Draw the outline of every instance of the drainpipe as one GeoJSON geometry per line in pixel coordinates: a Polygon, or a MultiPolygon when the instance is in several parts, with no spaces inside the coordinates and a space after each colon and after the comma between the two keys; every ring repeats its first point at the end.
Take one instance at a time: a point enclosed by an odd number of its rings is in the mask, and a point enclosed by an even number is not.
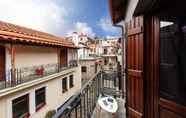
{"type": "Polygon", "coordinates": [[[124,94],[125,90],[125,79],[124,81],[125,77],[124,79],[125,73],[125,68],[124,70],[125,66],[124,67],[125,63],[125,57],[124,53],[125,55],[124,50],[124,45],[125,47],[124,42],[124,36],[125,38],[124,33],[124,26],[116,24],[114,24],[114,26],[120,28],[122,31],[121,37],[122,51],[122,55],[121,53],[122,57],[121,71],[121,81],[122,85],[121,83],[122,95],[123,99],[125,95],[124,96],[125,92],[124,94]]]}

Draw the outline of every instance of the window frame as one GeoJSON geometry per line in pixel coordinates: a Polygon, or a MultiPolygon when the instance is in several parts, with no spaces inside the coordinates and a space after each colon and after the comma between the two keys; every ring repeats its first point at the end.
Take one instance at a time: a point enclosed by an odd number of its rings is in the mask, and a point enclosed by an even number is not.
{"type": "Polygon", "coordinates": [[[109,60],[106,58],[104,60],[104,65],[108,65],[109,60]]]}
{"type": "Polygon", "coordinates": [[[41,109],[46,105],[46,87],[44,87],[37,89],[35,92],[35,104],[36,112],[37,112],[41,109]],[[40,90],[44,89],[44,102],[41,103],[37,105],[37,95],[42,93],[43,91],[40,90]],[[38,94],[36,93],[39,92],[38,94]]]}
{"type": "Polygon", "coordinates": [[[73,74],[69,76],[69,87],[72,88],[74,87],[74,75],[73,74]]]}
{"type": "Polygon", "coordinates": [[[82,66],[81,68],[81,72],[86,73],[87,71],[87,67],[86,66],[82,66]]]}
{"type": "Polygon", "coordinates": [[[69,78],[65,77],[62,79],[62,93],[64,93],[68,91],[68,79],[69,78]],[[63,82],[66,81],[65,84],[65,89],[64,87],[64,83],[63,82]]]}
{"type": "MultiPolygon", "coordinates": [[[[21,115],[26,118],[29,118],[30,115],[30,112],[29,111],[31,111],[29,110],[29,94],[26,94],[16,98],[12,100],[12,116],[13,118],[17,118],[17,116],[16,117],[14,116],[14,106],[23,102],[26,102],[26,105],[27,105],[27,112],[24,113],[24,114],[21,115]],[[21,100],[17,100],[17,99],[21,99],[21,100]],[[13,102],[16,101],[16,103],[13,102]],[[21,99],[22,97],[23,99],[21,99]],[[17,101],[16,100],[17,100],[17,101]]],[[[25,108],[25,107],[24,107],[25,108]]]]}

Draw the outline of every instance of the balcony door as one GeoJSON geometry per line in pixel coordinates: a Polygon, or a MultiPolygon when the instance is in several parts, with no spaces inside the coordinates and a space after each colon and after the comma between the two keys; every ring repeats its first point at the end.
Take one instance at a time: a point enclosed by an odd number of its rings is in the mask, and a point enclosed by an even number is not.
{"type": "Polygon", "coordinates": [[[145,73],[146,79],[145,77],[146,88],[145,99],[146,104],[145,110],[146,118],[186,118],[186,60],[186,21],[183,17],[165,16],[159,15],[161,16],[151,16],[147,17],[146,21],[148,21],[145,29],[147,38],[146,43],[146,51],[145,60],[146,69],[145,73]]]}
{"type": "Polygon", "coordinates": [[[0,81],[1,81],[5,79],[5,75],[4,77],[5,73],[5,47],[1,46],[0,47],[0,81]]]}
{"type": "Polygon", "coordinates": [[[61,48],[60,53],[60,67],[64,67],[67,66],[68,62],[68,55],[67,48],[61,48]]]}
{"type": "Polygon", "coordinates": [[[143,18],[141,15],[140,17],[136,17],[131,21],[127,24],[127,34],[128,38],[127,43],[127,89],[127,108],[128,118],[143,118],[144,116],[144,81],[143,77],[144,69],[143,65],[144,61],[143,59],[144,51],[144,43],[143,22],[143,18]]]}
{"type": "Polygon", "coordinates": [[[160,17],[160,55],[159,60],[160,58],[160,62],[159,89],[159,112],[160,118],[185,118],[186,116],[186,21],[186,16],[185,18],[181,17],[160,17]]]}

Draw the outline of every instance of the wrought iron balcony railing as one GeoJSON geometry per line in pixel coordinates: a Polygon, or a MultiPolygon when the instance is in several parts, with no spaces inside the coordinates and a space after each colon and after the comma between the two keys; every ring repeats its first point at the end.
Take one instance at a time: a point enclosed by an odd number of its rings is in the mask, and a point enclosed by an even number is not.
{"type": "Polygon", "coordinates": [[[116,98],[122,98],[124,94],[123,91],[120,90],[120,86],[119,86],[121,77],[120,79],[118,75],[119,74],[118,72],[108,71],[101,71],[98,73],[83,86],[80,92],[73,96],[65,103],[61,106],[53,117],[54,118],[88,118],[92,117],[93,113],[95,110],[95,109],[99,95],[102,93],[114,96],[116,98]]]}
{"type": "Polygon", "coordinates": [[[23,83],[40,78],[46,76],[61,72],[61,71],[74,67],[78,66],[77,61],[75,60],[71,60],[68,65],[62,66],[61,66],[58,64],[53,64],[39,65],[31,67],[27,67],[21,68],[11,69],[1,73],[0,71],[0,90],[3,89],[10,87],[12,87],[20,84],[23,83]]]}

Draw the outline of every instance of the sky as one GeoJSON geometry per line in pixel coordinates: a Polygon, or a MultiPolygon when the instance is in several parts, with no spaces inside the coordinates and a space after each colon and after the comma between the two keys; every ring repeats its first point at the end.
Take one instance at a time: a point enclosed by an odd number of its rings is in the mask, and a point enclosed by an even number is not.
{"type": "Polygon", "coordinates": [[[120,29],[113,27],[111,21],[108,5],[108,0],[0,0],[0,20],[3,21],[23,26],[42,31],[59,36],[65,36],[70,34],[75,31],[83,33],[88,35],[92,37],[98,36],[99,37],[108,37],[119,36],[120,34],[120,29]]]}

